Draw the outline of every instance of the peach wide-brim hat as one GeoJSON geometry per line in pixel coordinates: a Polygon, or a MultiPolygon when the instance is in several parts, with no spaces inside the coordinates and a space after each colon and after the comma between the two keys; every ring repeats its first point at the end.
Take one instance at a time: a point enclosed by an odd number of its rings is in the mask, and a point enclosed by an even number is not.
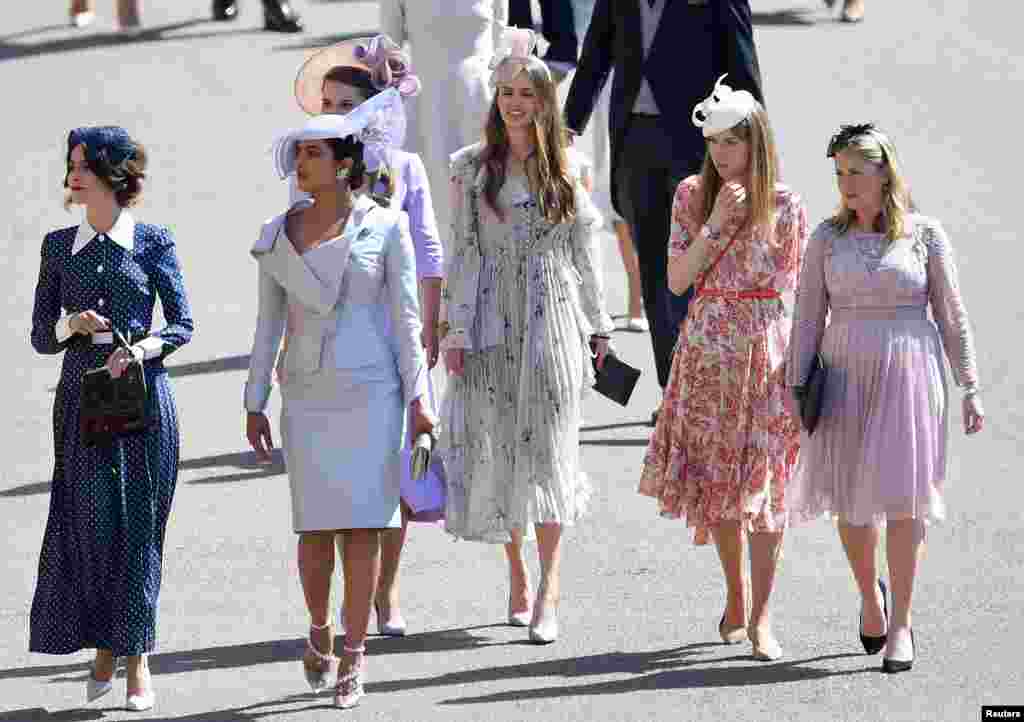
{"type": "Polygon", "coordinates": [[[321,113],[324,76],[332,69],[340,66],[357,68],[372,74],[371,68],[357,57],[357,47],[369,44],[374,39],[368,36],[347,40],[324,48],[313,55],[302,65],[297,74],[294,85],[295,98],[300,107],[309,115],[317,115],[321,113]]]}

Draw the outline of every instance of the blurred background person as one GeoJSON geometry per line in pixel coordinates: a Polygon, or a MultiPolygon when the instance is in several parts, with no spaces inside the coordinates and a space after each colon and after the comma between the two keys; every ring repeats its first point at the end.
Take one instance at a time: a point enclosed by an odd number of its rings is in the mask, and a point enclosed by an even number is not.
{"type": "MultiPolygon", "coordinates": [[[[136,32],[141,29],[139,0],[116,0],[117,27],[119,32],[128,33],[136,32]]],[[[81,28],[91,25],[95,19],[95,0],[72,0],[69,9],[70,24],[74,27],[81,28]]]]}
{"type": "Polygon", "coordinates": [[[426,167],[430,187],[435,190],[434,209],[443,244],[447,244],[451,230],[450,202],[446,192],[438,191],[449,187],[449,158],[452,153],[480,139],[491,102],[490,71],[488,66],[508,19],[508,0],[380,0],[381,30],[401,45],[408,42],[417,73],[428,92],[409,102],[410,137],[407,149],[420,155],[426,167]]]}
{"type": "MultiPolygon", "coordinates": [[[[293,33],[303,31],[303,26],[300,16],[292,7],[289,0],[262,0],[264,16],[264,29],[272,32],[293,33]]],[[[232,21],[238,18],[238,6],[239,0],[212,0],[212,18],[217,21],[232,21]]]]}
{"type": "MultiPolygon", "coordinates": [[[[539,0],[542,35],[549,45],[543,57],[552,73],[557,86],[576,68],[579,51],[579,39],[583,37],[575,18],[574,0],[539,0]]],[[[535,26],[532,10],[532,0],[509,0],[509,25],[534,30],[535,26]]]]}

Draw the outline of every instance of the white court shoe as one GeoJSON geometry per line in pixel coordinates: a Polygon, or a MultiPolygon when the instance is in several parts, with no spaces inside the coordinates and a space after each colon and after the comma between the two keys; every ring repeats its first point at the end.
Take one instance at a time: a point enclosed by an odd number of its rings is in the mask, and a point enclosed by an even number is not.
{"type": "Polygon", "coordinates": [[[537,619],[531,625],[529,631],[529,637],[531,642],[535,644],[550,644],[557,640],[558,634],[557,606],[553,604],[542,604],[540,608],[540,612],[537,619]]]}
{"type": "Polygon", "coordinates": [[[126,706],[127,710],[139,712],[149,710],[153,708],[155,704],[155,695],[152,689],[141,695],[132,695],[128,697],[126,706]]]}

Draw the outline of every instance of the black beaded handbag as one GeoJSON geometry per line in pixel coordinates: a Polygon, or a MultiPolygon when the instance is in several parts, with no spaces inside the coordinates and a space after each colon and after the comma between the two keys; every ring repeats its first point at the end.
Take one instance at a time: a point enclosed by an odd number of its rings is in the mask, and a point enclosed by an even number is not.
{"type": "MultiPolygon", "coordinates": [[[[130,363],[120,376],[115,380],[105,366],[86,372],[82,381],[80,411],[80,440],[87,446],[111,445],[117,439],[142,432],[147,428],[149,421],[147,413],[147,390],[143,363],[137,360],[130,363]]],[[[115,329],[114,333],[124,347],[130,346],[123,336],[115,329]]]]}

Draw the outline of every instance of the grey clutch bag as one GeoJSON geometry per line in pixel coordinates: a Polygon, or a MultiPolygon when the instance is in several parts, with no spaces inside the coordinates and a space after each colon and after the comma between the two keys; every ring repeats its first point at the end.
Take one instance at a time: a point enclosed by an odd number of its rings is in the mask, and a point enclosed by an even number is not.
{"type": "Polygon", "coordinates": [[[410,478],[413,480],[421,480],[425,475],[430,465],[430,459],[434,444],[434,438],[432,434],[428,433],[421,433],[416,437],[410,457],[410,478]]]}

